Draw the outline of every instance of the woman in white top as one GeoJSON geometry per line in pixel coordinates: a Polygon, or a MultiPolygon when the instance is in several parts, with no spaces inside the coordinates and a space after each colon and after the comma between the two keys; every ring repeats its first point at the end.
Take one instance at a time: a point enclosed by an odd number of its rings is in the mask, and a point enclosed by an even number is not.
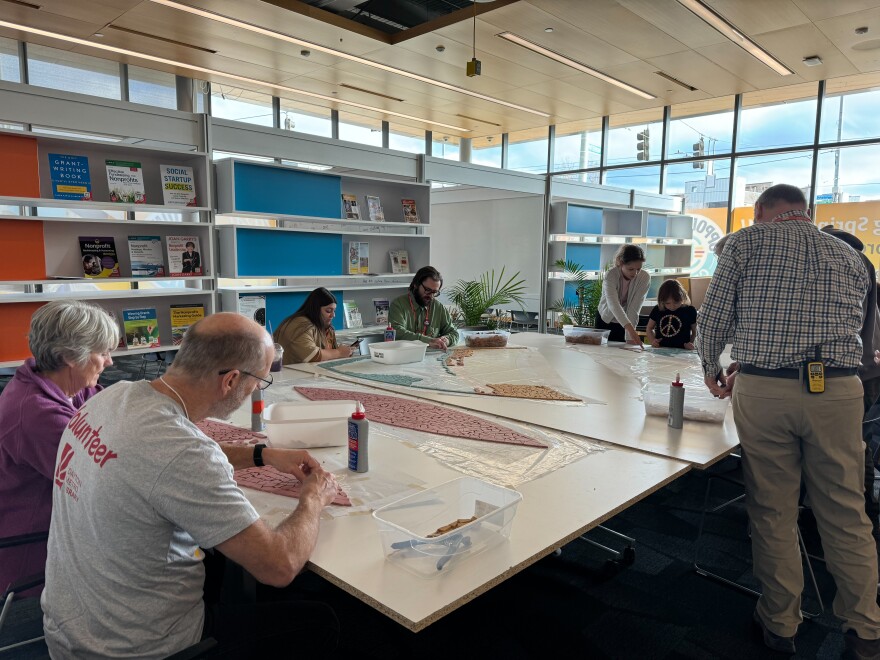
{"type": "Polygon", "coordinates": [[[607,271],[603,283],[602,292],[595,324],[596,328],[611,330],[609,341],[625,341],[630,344],[640,345],[642,343],[635,328],[650,285],[650,275],[642,270],[645,260],[643,248],[633,244],[625,244],[620,247],[615,256],[615,266],[607,271]]]}

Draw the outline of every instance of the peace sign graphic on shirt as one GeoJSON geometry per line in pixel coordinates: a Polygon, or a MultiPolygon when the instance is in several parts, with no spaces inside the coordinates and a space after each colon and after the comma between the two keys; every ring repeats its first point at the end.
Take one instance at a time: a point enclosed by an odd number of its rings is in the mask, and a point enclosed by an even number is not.
{"type": "Polygon", "coordinates": [[[672,315],[667,315],[662,317],[659,324],[660,335],[665,338],[671,338],[676,336],[682,329],[682,321],[678,316],[672,315]]]}

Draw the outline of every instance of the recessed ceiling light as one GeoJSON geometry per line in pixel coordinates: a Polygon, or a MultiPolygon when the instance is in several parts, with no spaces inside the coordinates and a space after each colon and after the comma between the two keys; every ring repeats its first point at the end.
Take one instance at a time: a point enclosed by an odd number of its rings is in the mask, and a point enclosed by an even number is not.
{"type": "Polygon", "coordinates": [[[97,32],[93,34],[94,37],[99,38],[103,38],[104,36],[104,34],[99,32],[97,32]]]}
{"type": "Polygon", "coordinates": [[[249,23],[225,16],[221,14],[182,4],[173,0],[150,0],[155,3],[252,32],[302,46],[337,57],[406,77],[483,100],[544,117],[550,117],[548,113],[543,112],[431,78],[400,69],[342,51],[294,37],[284,33],[271,30],[249,23]]]}
{"type": "Polygon", "coordinates": [[[154,62],[220,77],[256,85],[262,87],[268,87],[307,97],[316,98],[392,116],[413,120],[464,132],[471,132],[468,128],[451,125],[351,101],[342,100],[325,95],[294,88],[284,85],[261,80],[155,56],[131,50],[108,45],[10,22],[0,20],[0,26],[15,30],[29,33],[97,49],[135,57],[154,62]]]}
{"type": "Polygon", "coordinates": [[[554,30],[554,28],[550,27],[548,27],[544,29],[545,34],[546,33],[552,33],[554,30]]]}
{"type": "Polygon", "coordinates": [[[511,32],[503,32],[496,35],[501,38],[533,51],[537,53],[621,88],[648,100],[656,99],[657,97],[580,62],[572,59],[553,50],[542,46],[511,32]]]}

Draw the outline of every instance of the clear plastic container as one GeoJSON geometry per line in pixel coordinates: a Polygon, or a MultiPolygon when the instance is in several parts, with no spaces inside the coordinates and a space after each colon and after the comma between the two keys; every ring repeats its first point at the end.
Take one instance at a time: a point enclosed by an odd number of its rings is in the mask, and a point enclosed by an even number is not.
{"type": "Polygon", "coordinates": [[[522,495],[516,491],[498,486],[472,477],[463,477],[407,497],[378,509],[372,513],[379,526],[380,536],[386,558],[408,571],[425,578],[435,577],[448,572],[463,560],[507,539],[522,495]],[[430,538],[428,536],[457,521],[468,521],[472,517],[476,518],[454,529],[430,538]]]}
{"type": "Polygon", "coordinates": [[[594,345],[600,345],[607,344],[610,330],[604,330],[565,325],[563,327],[563,334],[567,343],[594,345]]]}
{"type": "MultiPolygon", "coordinates": [[[[687,387],[685,392],[683,414],[683,419],[687,420],[714,423],[723,423],[730,402],[730,398],[720,399],[715,397],[705,388],[687,387]]],[[[642,391],[646,415],[667,417],[669,406],[669,384],[652,384],[645,387],[642,391]]]]}
{"type": "Polygon", "coordinates": [[[506,346],[511,333],[503,330],[495,330],[475,331],[461,330],[460,334],[464,340],[467,347],[472,348],[502,348],[506,346]]]}
{"type": "Polygon", "coordinates": [[[333,401],[317,401],[283,402],[269,405],[264,412],[265,430],[272,447],[301,449],[306,448],[343,446],[347,445],[348,417],[355,410],[356,400],[335,400],[333,401]]]}
{"type": "Polygon", "coordinates": [[[400,340],[386,342],[376,343],[368,345],[372,361],[388,364],[403,364],[423,361],[428,345],[420,341],[400,340]]]}

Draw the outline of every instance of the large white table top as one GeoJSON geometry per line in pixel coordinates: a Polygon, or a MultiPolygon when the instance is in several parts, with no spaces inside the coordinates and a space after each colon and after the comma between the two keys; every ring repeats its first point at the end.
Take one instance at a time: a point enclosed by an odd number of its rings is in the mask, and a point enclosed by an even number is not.
{"type": "Polygon", "coordinates": [[[705,468],[730,453],[739,444],[730,409],[722,425],[686,420],[682,429],[669,428],[664,417],[646,416],[637,378],[622,375],[590,358],[591,354],[602,355],[614,350],[615,359],[636,359],[637,354],[622,350],[615,345],[584,346],[576,350],[566,347],[562,336],[533,333],[519,333],[511,336],[511,343],[537,348],[571,391],[581,396],[604,402],[604,405],[571,406],[549,405],[542,401],[478,395],[460,395],[357,379],[310,364],[289,365],[285,368],[311,373],[397,392],[459,407],[592,438],[690,463],[699,468],[705,468]]]}

